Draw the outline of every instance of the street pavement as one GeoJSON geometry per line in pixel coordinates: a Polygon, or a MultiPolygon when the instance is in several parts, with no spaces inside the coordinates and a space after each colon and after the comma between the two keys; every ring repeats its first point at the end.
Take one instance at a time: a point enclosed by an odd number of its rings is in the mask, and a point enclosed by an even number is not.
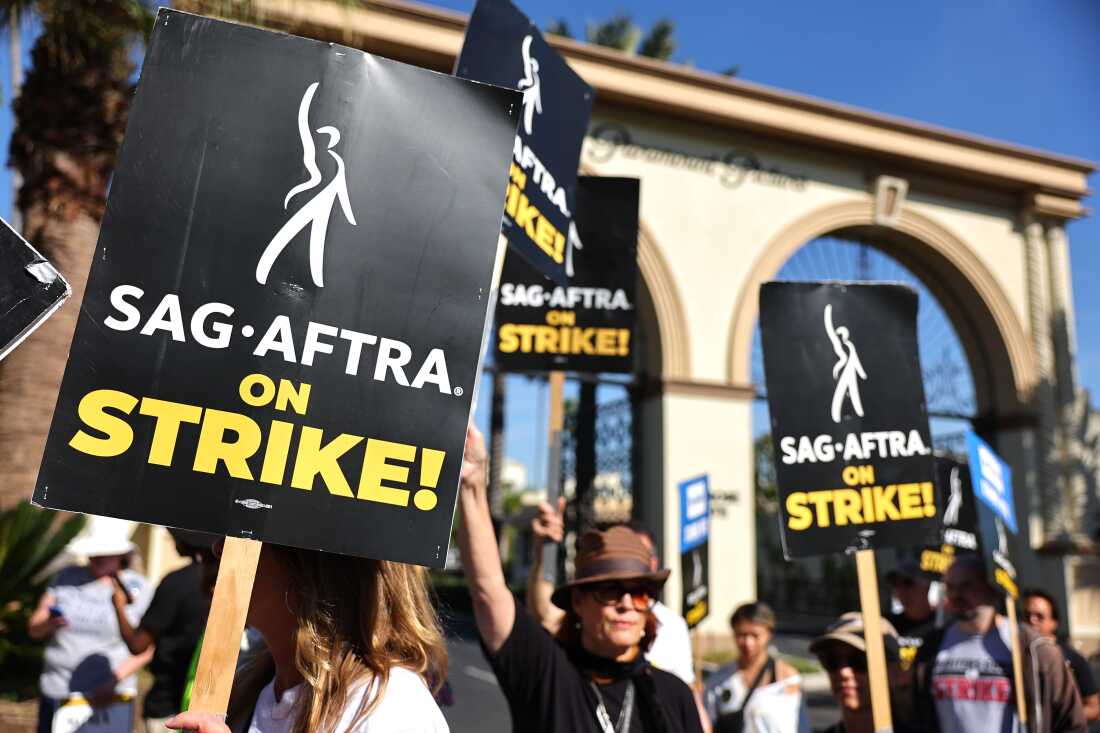
{"type": "MultiPolygon", "coordinates": [[[[449,658],[449,680],[455,704],[442,708],[452,733],[510,733],[511,721],[507,705],[494,676],[481,651],[472,617],[461,615],[452,615],[444,619],[447,635],[449,658]]],[[[823,728],[837,721],[838,715],[829,693],[827,679],[823,673],[807,676],[804,686],[811,725],[814,729],[823,728]]],[[[776,637],[776,646],[781,652],[807,656],[808,640],[797,637],[776,637]]]]}

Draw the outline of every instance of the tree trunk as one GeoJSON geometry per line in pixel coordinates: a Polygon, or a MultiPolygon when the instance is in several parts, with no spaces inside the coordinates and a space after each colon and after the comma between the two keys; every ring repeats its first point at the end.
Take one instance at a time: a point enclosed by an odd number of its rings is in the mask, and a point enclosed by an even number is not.
{"type": "Polygon", "coordinates": [[[0,441],[4,457],[4,480],[0,487],[0,508],[5,508],[23,499],[29,499],[33,491],[73,334],[99,230],[99,222],[90,215],[81,213],[67,221],[49,217],[45,205],[35,205],[25,212],[25,231],[35,238],[31,241],[68,280],[73,290],[71,298],[0,364],[0,441]]]}

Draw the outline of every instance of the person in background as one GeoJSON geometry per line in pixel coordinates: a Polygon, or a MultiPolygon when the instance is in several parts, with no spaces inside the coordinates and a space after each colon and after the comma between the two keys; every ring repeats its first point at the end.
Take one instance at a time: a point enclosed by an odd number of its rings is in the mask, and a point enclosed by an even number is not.
{"type": "Polygon", "coordinates": [[[458,541],[481,642],[509,706],[515,733],[685,733],[700,733],[702,726],[693,694],[682,680],[647,663],[644,654],[656,632],[656,620],[650,609],[669,571],[651,572],[650,555],[635,532],[620,525],[604,532],[588,531],[579,542],[574,580],[551,593],[551,602],[566,612],[555,638],[531,615],[520,611],[505,582],[489,509],[486,488],[486,450],[479,430],[469,426],[459,490],[462,517],[458,531],[458,541]]]}
{"type": "MultiPolygon", "coordinates": [[[[863,618],[859,612],[849,612],[842,615],[827,628],[824,634],[813,641],[810,648],[828,674],[832,696],[840,708],[841,720],[820,733],[871,733],[875,731],[871,698],[863,618]]],[[[882,619],[883,641],[891,699],[893,730],[897,733],[908,733],[919,729],[911,728],[906,716],[908,701],[906,679],[900,668],[900,657],[896,631],[888,620],[882,619]]]]}
{"type": "MultiPolygon", "coordinates": [[[[206,733],[314,733],[377,733],[395,730],[410,733],[445,733],[449,730],[426,682],[445,679],[447,653],[436,613],[429,598],[425,568],[389,561],[381,561],[264,543],[261,549],[246,622],[260,632],[267,647],[235,675],[226,718],[187,711],[167,720],[166,727],[206,733]]],[[[222,542],[217,543],[214,553],[220,557],[222,542]]]]}
{"type": "Polygon", "coordinates": [[[799,729],[801,714],[801,681],[797,671],[785,661],[772,657],[769,650],[775,628],[775,614],[765,603],[755,601],[739,606],[731,616],[730,623],[738,653],[737,661],[711,675],[706,686],[705,708],[716,733],[796,733],[799,729]]]}
{"type": "Polygon", "coordinates": [[[1021,623],[1015,630],[995,608],[1000,595],[989,583],[981,557],[971,552],[958,555],[945,574],[947,609],[956,615],[956,621],[946,628],[933,630],[925,639],[913,665],[916,711],[921,730],[949,733],[1013,733],[1021,728],[1018,718],[1011,649],[1011,633],[1019,634],[1024,692],[1030,732],[1037,733],[1053,731],[1085,731],[1086,724],[1080,697],[1059,647],[1021,623]]]}
{"type": "Polygon", "coordinates": [[[117,583],[112,598],[121,635],[131,653],[140,654],[155,647],[149,669],[154,682],[143,700],[144,729],[149,733],[163,733],[167,719],[180,712],[189,669],[204,628],[209,610],[210,596],[203,584],[203,563],[213,560],[211,546],[216,538],[212,535],[171,529],[177,553],[188,561],[186,565],[166,575],[159,584],[147,609],[135,630],[127,613],[125,589],[117,583]]]}
{"type": "Polygon", "coordinates": [[[1058,608],[1052,596],[1039,588],[1030,588],[1024,590],[1021,596],[1024,620],[1039,634],[1056,642],[1069,664],[1082,701],[1087,721],[1091,724],[1100,721],[1100,690],[1087,660],[1071,646],[1064,642],[1058,642],[1057,637],[1059,618],[1058,608]]]}
{"type": "Polygon", "coordinates": [[[890,621],[897,632],[901,665],[903,670],[907,670],[913,662],[926,634],[933,630],[936,624],[936,610],[929,601],[930,582],[921,572],[916,562],[906,561],[885,576],[894,597],[902,607],[901,612],[884,614],[884,618],[890,621]]]}
{"type": "MultiPolygon", "coordinates": [[[[566,613],[551,602],[554,587],[545,580],[542,571],[542,548],[546,542],[561,543],[564,531],[563,518],[565,499],[560,496],[556,510],[547,502],[540,502],[538,514],[532,521],[533,545],[533,561],[525,596],[527,607],[551,634],[556,634],[566,613]]],[[[690,635],[684,618],[656,599],[651,610],[658,623],[656,637],[645,656],[654,667],[674,674],[690,686],[694,686],[695,680],[690,635]]],[[[639,525],[631,524],[629,528],[637,534],[650,556],[649,563],[650,571],[656,574],[661,568],[651,533],[639,525]]]]}
{"type": "Polygon", "coordinates": [[[135,547],[129,538],[129,523],[111,518],[91,516],[84,534],[73,540],[67,548],[69,553],[88,557],[87,566],[69,566],[59,572],[40,599],[28,622],[28,633],[33,640],[48,640],[40,680],[39,733],[51,733],[54,716],[59,707],[71,698],[82,697],[97,708],[131,701],[137,695],[137,671],[151,660],[153,648],[132,655],[121,636],[112,599],[116,583],[125,589],[126,597],[123,613],[135,624],[149,604],[149,588],[145,578],[127,568],[135,547]]]}

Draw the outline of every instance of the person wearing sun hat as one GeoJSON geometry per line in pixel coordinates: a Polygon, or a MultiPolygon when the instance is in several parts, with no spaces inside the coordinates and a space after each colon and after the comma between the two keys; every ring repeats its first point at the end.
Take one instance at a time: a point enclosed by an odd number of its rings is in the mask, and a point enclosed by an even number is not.
{"type": "Polygon", "coordinates": [[[514,732],[579,733],[697,733],[703,730],[694,697],[687,685],[672,674],[653,668],[643,656],[655,636],[657,624],[651,608],[670,571],[650,569],[650,552],[635,532],[624,525],[585,533],[579,543],[573,579],[555,589],[550,600],[566,613],[557,636],[551,636],[532,615],[519,608],[505,582],[487,500],[484,440],[472,425],[468,433],[460,484],[460,500],[463,516],[457,537],[483,648],[510,707],[514,732]]]}
{"type": "Polygon", "coordinates": [[[81,697],[95,706],[107,705],[118,700],[132,699],[137,693],[136,672],[150,660],[153,650],[137,655],[131,654],[121,636],[111,598],[118,582],[128,595],[127,613],[135,624],[151,600],[146,579],[128,568],[130,557],[136,548],[129,538],[131,523],[112,518],[91,516],[85,530],[65,548],[71,556],[87,558],[87,565],[71,565],[61,570],[49,585],[28,622],[28,632],[32,639],[48,640],[40,682],[39,732],[47,733],[51,730],[54,715],[61,704],[74,697],[81,697]]]}
{"type": "MultiPolygon", "coordinates": [[[[840,709],[841,721],[820,733],[871,733],[875,730],[872,714],[863,618],[859,612],[849,612],[842,615],[826,628],[826,632],[811,643],[810,649],[828,673],[832,694],[840,709]]],[[[894,711],[893,730],[897,733],[906,733],[912,729],[904,718],[909,713],[907,680],[901,670],[897,632],[888,620],[881,619],[888,678],[891,694],[891,706],[894,711]]]]}

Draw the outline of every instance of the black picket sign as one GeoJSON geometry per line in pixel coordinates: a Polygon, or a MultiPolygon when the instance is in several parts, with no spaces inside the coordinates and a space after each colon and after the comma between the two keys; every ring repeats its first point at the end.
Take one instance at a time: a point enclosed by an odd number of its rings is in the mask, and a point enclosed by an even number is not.
{"type": "Polygon", "coordinates": [[[920,546],[936,537],[940,512],[935,490],[931,444],[916,342],[917,294],[904,285],[776,282],[763,285],[760,296],[760,325],[780,503],[781,531],[785,555],[789,558],[894,546],[920,546]]]}
{"type": "Polygon", "coordinates": [[[633,372],[639,185],[638,179],[593,177],[578,178],[576,224],[585,245],[575,260],[576,269],[567,286],[555,286],[523,259],[509,255],[505,260],[496,312],[497,330],[495,357],[497,367],[507,371],[633,372]]]}
{"type": "Polygon", "coordinates": [[[0,361],[63,304],[72,292],[69,285],[57,270],[5,221],[0,218],[0,361]]]}
{"type": "Polygon", "coordinates": [[[593,91],[543,38],[535,25],[508,0],[478,0],[468,24],[465,40],[455,68],[456,76],[515,89],[522,93],[522,108],[514,145],[510,178],[505,202],[504,231],[511,247],[543,274],[562,286],[568,284],[573,262],[584,254],[577,253],[584,236],[572,228],[578,162],[594,98],[593,91]]]}
{"type": "Polygon", "coordinates": [[[348,48],[161,9],[156,19],[112,189],[35,494],[40,505],[316,549],[443,567],[500,231],[500,212],[520,95],[398,63],[348,48]]]}
{"type": "Polygon", "coordinates": [[[920,558],[920,569],[931,579],[941,579],[957,554],[971,552],[981,552],[977,502],[973,492],[968,464],[949,457],[937,456],[935,460],[936,484],[942,508],[941,525],[938,542],[923,548],[920,558]]]}

